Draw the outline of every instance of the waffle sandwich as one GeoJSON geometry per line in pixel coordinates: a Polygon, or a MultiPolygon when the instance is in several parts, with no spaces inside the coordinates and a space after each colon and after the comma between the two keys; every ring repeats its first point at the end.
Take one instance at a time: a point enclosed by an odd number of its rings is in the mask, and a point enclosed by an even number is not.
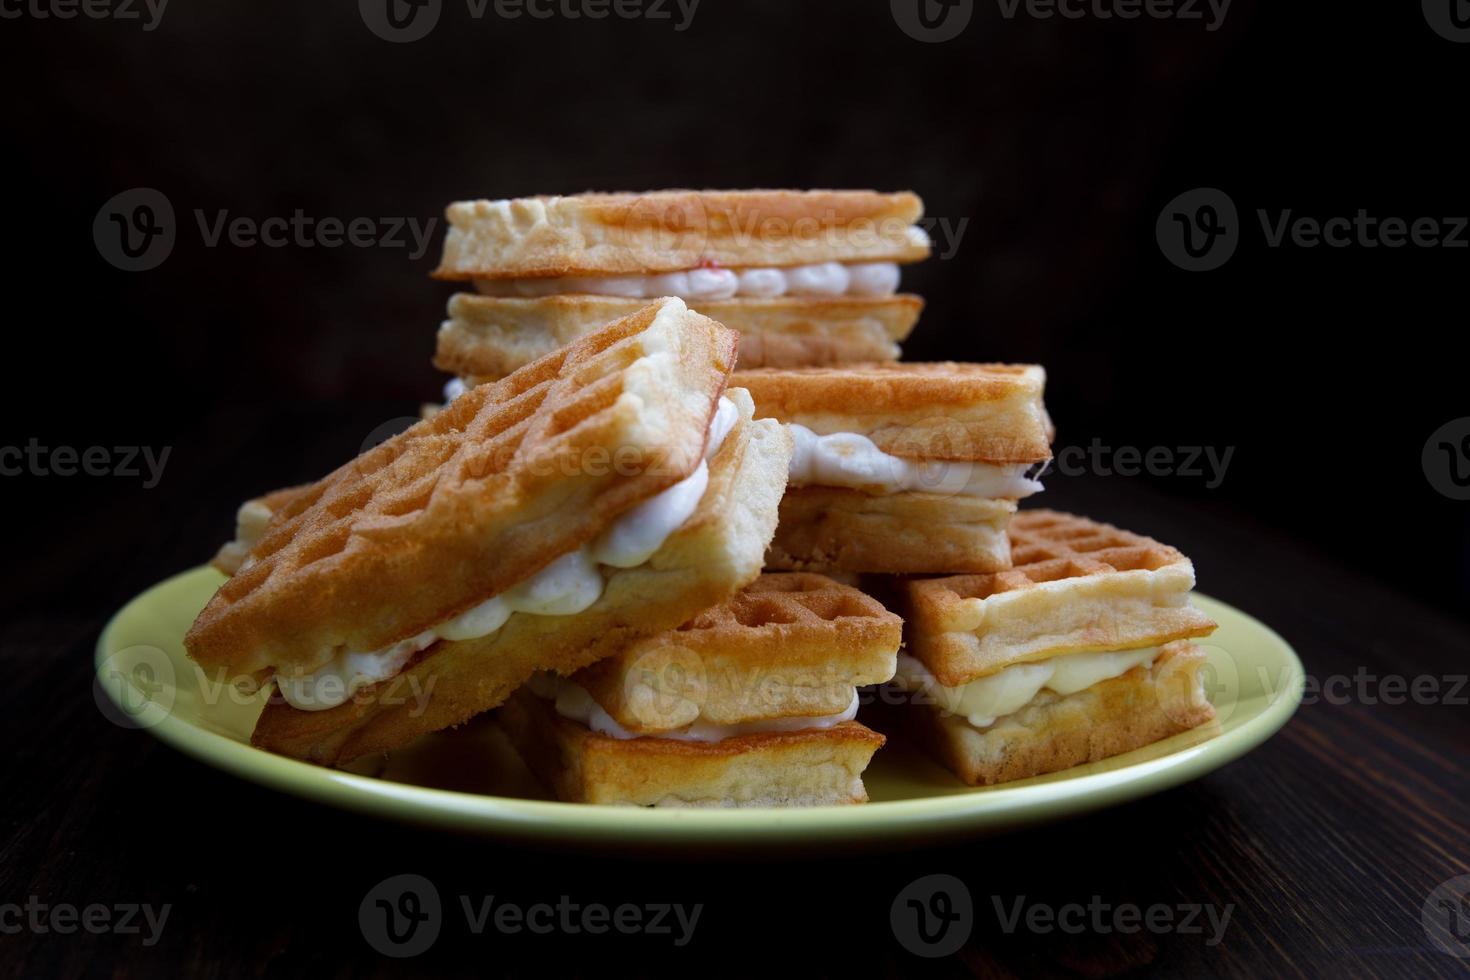
{"type": "Polygon", "coordinates": [[[816,574],[766,574],[725,603],[702,612],[677,629],[628,643],[618,652],[566,679],[540,674],[498,710],[500,722],[529,765],[563,800],[653,806],[794,806],[865,802],[861,773],[885,739],[856,721],[857,687],[893,677],[902,621],[864,593],[816,574]]]}
{"type": "Polygon", "coordinates": [[[923,306],[918,297],[898,294],[899,264],[926,258],[930,242],[921,227],[922,203],[913,193],[882,194],[870,191],[665,191],[642,194],[590,194],[454,203],[447,209],[448,232],[436,278],[473,283],[478,294],[456,294],[438,336],[435,365],[469,384],[495,379],[636,309],[651,297],[675,296],[741,334],[741,366],[787,366],[896,359],[923,306]]]}
{"type": "Polygon", "coordinates": [[[1203,691],[1205,655],[1188,640],[1211,633],[1216,625],[1188,602],[1195,578],[1190,560],[1160,542],[1080,517],[1040,509],[1018,513],[1011,524],[1012,568],[993,574],[906,580],[896,584],[906,623],[906,648],[893,683],[897,697],[883,697],[884,719],[911,734],[966,783],[988,785],[1052,772],[1130,751],[1213,720],[1214,712],[1203,691]]]}
{"type": "Polygon", "coordinates": [[[571,673],[617,651],[634,638],[672,628],[755,579],[771,534],[789,460],[790,439],[775,423],[754,421],[748,395],[726,386],[735,355],[736,334],[669,298],[644,308],[492,384],[479,386],[442,412],[363,454],[315,484],[274,494],[242,508],[241,538],[217,560],[236,571],[207,605],[185,638],[189,654],[204,667],[275,685],[276,693],[256,724],[253,744],[310,761],[332,765],[399,746],[423,733],[453,726],[498,705],[537,670],[571,673]]]}
{"type": "Polygon", "coordinates": [[[766,562],[773,569],[911,574],[996,571],[1009,565],[1010,550],[1005,531],[1018,499],[1042,489],[1032,473],[1050,458],[1051,427],[1042,400],[1045,376],[1041,367],[1024,365],[929,363],[742,370],[735,377],[753,396],[757,415],[786,422],[795,440],[789,489],[781,504],[780,523],[766,562]]]}

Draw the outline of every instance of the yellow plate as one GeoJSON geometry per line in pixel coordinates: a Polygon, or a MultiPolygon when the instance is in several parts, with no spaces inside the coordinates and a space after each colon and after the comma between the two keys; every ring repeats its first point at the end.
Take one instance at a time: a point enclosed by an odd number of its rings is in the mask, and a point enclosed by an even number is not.
{"type": "Polygon", "coordinates": [[[548,800],[491,723],[479,722],[432,737],[351,773],[324,769],[254,749],[247,742],[262,702],[212,682],[184,654],[182,638],[196,614],[224,579],[212,568],[200,567],[158,584],[126,605],[102,632],[97,649],[97,702],[120,726],[142,728],[207,764],[280,791],[363,812],[460,831],[591,845],[720,845],[876,843],[910,844],[944,835],[989,833],[1093,810],[1176,786],[1230,762],[1266,740],[1289,719],[1303,696],[1304,669],[1288,644],[1268,627],[1223,603],[1198,595],[1196,604],[1220,624],[1217,632],[1200,645],[1210,655],[1210,696],[1218,712],[1217,722],[1128,754],[1042,777],[981,789],[966,787],[935,764],[894,744],[880,751],[864,778],[873,802],[863,806],[776,810],[686,810],[576,805],[548,800]]]}

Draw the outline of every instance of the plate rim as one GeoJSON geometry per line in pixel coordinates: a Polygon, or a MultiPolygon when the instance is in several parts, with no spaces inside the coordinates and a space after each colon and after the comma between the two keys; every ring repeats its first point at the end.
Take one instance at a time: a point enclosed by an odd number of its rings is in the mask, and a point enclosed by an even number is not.
{"type": "MultiPolygon", "coordinates": [[[[1263,632],[1280,653],[1288,676],[1261,712],[1231,731],[1156,758],[1113,770],[1018,787],[985,787],[965,792],[845,806],[758,809],[637,808],[532,800],[418,786],[328,769],[261,750],[166,712],[155,724],[137,727],[187,756],[271,790],[381,818],[479,835],[570,843],[635,843],[639,845],[841,843],[901,837],[903,831],[921,825],[927,837],[967,832],[976,836],[1078,815],[1164,791],[1232,762],[1268,740],[1292,718],[1303,697],[1306,671],[1292,646],[1268,625],[1225,602],[1197,592],[1192,598],[1230,611],[1263,632]]],[[[134,596],[111,616],[98,637],[94,658],[94,678],[119,646],[113,639],[131,613],[158,591],[212,569],[202,564],[166,578],[134,596]]],[[[95,685],[117,704],[109,685],[95,685]]]]}

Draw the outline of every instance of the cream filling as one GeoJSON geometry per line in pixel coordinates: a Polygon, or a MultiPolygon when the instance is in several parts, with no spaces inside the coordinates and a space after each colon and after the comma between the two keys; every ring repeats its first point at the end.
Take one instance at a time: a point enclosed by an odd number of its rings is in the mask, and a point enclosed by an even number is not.
{"type": "Polygon", "coordinates": [[[604,568],[625,569],[643,565],[696,511],[709,482],[708,461],[718,450],[740,416],[734,403],[723,396],[710,428],[705,457],[691,475],[620,516],[594,540],[572,552],[560,556],[531,577],[459,615],[417,635],[380,650],[367,652],[342,651],[313,673],[296,676],[276,674],[276,684],[287,704],[302,711],[326,710],[346,702],[360,689],[386,680],[400,672],[411,657],[441,639],[455,641],[479,639],[498,631],[514,612],[553,617],[583,612],[599,599],[605,586],[604,568]]]}
{"type": "Polygon", "coordinates": [[[1155,646],[1141,649],[1115,652],[1089,652],[1066,654],[1037,662],[1016,664],[995,673],[955,687],[943,686],[919,660],[908,654],[900,654],[894,682],[902,690],[922,694],[947,713],[964,716],[972,726],[982,729],[1025,707],[1044,689],[1065,696],[1122,675],[1137,665],[1151,665],[1159,652],[1155,646]]]}
{"type": "Polygon", "coordinates": [[[735,297],[827,296],[888,297],[896,293],[901,275],[898,264],[890,262],[842,263],[836,261],[784,267],[730,269],[719,267],[701,267],[668,273],[620,276],[583,276],[474,281],[479,293],[502,297],[533,297],[577,293],[630,298],[654,298],[672,295],[691,302],[729,299],[735,297]]]}
{"type": "Polygon", "coordinates": [[[923,492],[981,497],[1019,499],[1043,490],[1042,483],[1027,475],[1033,464],[996,465],[983,462],[905,459],[886,453],[864,435],[853,433],[818,434],[800,424],[787,424],[796,446],[790,466],[789,483],[794,486],[816,485],[849,488],[884,495],[906,492],[923,492]]]}
{"type": "Polygon", "coordinates": [[[691,742],[717,742],[742,735],[830,728],[856,717],[860,697],[855,687],[850,705],[841,712],[831,715],[808,717],[782,717],[729,725],[712,723],[699,719],[687,726],[669,731],[645,734],[632,732],[624,728],[606,712],[584,688],[567,679],[551,674],[541,673],[534,676],[527,686],[537,696],[554,702],[554,708],[559,715],[582,725],[597,733],[617,739],[655,738],[691,742]]]}

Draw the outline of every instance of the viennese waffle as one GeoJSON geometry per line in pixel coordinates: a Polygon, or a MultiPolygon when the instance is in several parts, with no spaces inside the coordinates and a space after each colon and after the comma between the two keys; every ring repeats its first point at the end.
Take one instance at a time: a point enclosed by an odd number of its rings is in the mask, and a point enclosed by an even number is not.
{"type": "Polygon", "coordinates": [[[1041,367],[1022,365],[931,363],[869,365],[739,371],[739,383],[751,390],[757,413],[799,427],[790,488],[782,503],[780,524],[767,561],[769,568],[905,574],[994,571],[1009,565],[1009,546],[1005,532],[1017,498],[1040,487],[1022,474],[1050,458],[1051,425],[1042,400],[1045,377],[1041,367]]]}
{"type": "Polygon", "coordinates": [[[767,574],[726,603],[702,612],[680,628],[638,641],[558,684],[542,682],[516,694],[500,711],[501,721],[528,762],[564,799],[587,802],[698,806],[805,805],[856,802],[866,799],[860,774],[883,738],[854,721],[858,685],[882,682],[893,675],[902,622],[865,593],[816,574],[767,574]]]}
{"type": "Polygon", "coordinates": [[[710,462],[709,483],[695,512],[645,563],[634,568],[604,569],[605,588],[593,606],[572,615],[513,614],[497,632],[479,639],[435,642],[394,678],[366,690],[348,702],[323,711],[301,711],[274,701],[261,716],[253,737],[254,744],[282,753],[327,764],[340,764],[364,754],[392,749],[423,733],[455,725],[499,704],[538,669],[569,673],[612,654],[636,638],[686,620],[694,611],[720,602],[759,574],[762,554],[772,532],[791,443],[775,423],[751,420],[749,399],[741,389],[730,389],[728,395],[739,407],[741,418],[710,462]]]}
{"type": "Polygon", "coordinates": [[[361,455],[277,509],[240,570],[212,598],[185,638],[190,655],[202,664],[250,674],[261,669],[309,673],[342,649],[377,650],[445,621],[521,581],[598,534],[618,515],[690,475],[700,461],[712,417],[734,360],[735,334],[671,299],[648,307],[492,385],[478,386],[446,410],[361,455]]]}
{"type": "MultiPolygon", "coordinates": [[[[422,733],[457,724],[496,705],[537,668],[572,672],[639,635],[659,631],[728,596],[758,573],[761,555],[771,534],[790,449],[789,439],[774,422],[754,422],[747,394],[730,389],[731,428],[708,463],[707,483],[692,514],[641,565],[603,569],[602,590],[591,606],[567,615],[515,612],[490,634],[468,639],[433,639],[392,677],[358,691],[346,702],[308,711],[274,700],[260,717],[253,740],[264,748],[334,765],[369,752],[393,748],[422,733]]],[[[719,345],[690,343],[687,330],[714,340],[732,335],[701,317],[690,318],[678,300],[668,300],[656,312],[589,338],[598,353],[618,352],[621,341],[655,332],[619,358],[622,384],[606,386],[606,365],[584,356],[565,366],[599,410],[588,412],[583,401],[545,398],[510,422],[523,432],[546,432],[541,415],[563,413],[558,431],[589,436],[608,429],[602,417],[631,411],[648,431],[624,421],[620,431],[653,436],[655,418],[680,428],[681,414],[661,407],[689,404],[687,380],[653,396],[645,360],[693,360],[678,369],[678,376],[704,377],[699,367],[720,363],[719,345]],[[654,328],[664,313],[673,312],[673,332],[654,328]],[[651,395],[644,405],[634,396],[651,395]]],[[[501,383],[476,389],[472,412],[457,407],[404,433],[434,445],[453,444],[468,451],[443,451],[439,474],[425,465],[403,469],[411,498],[431,505],[444,484],[461,493],[465,484],[443,479],[446,472],[491,450],[504,425],[479,444],[485,418],[498,413],[480,404],[480,392],[491,395],[509,385],[515,395],[524,393],[523,371],[501,383]]],[[[539,552],[533,572],[557,556],[545,542],[558,539],[560,521],[580,518],[561,509],[582,506],[581,466],[555,467],[578,459],[565,453],[526,457],[510,454],[517,463],[547,462],[564,482],[543,487],[553,501],[528,500],[521,513],[528,525],[501,535],[507,548],[539,552]]],[[[441,580],[463,581],[466,545],[445,541],[446,528],[423,540],[425,550],[441,548],[447,571],[426,562],[424,578],[407,586],[406,593],[437,591],[441,580]]],[[[281,527],[302,527],[299,492],[278,495],[285,508],[273,516],[234,582],[268,560],[281,527]]],[[[485,486],[445,511],[441,519],[461,519],[469,536],[482,509],[491,513],[520,487],[501,480],[499,496],[485,486]]],[[[677,439],[642,456],[677,473],[686,471],[677,439]]],[[[693,460],[700,459],[710,419],[706,415],[693,432],[693,460]]],[[[314,489],[304,493],[318,501],[376,499],[314,489]]],[[[379,510],[366,510],[365,534],[377,532],[379,510]]],[[[522,560],[504,551],[481,561],[513,563],[522,560]]],[[[603,498],[591,497],[593,509],[619,515],[603,498]]],[[[372,597],[361,607],[345,596],[343,604],[372,614],[372,597]]],[[[347,475],[349,484],[358,474],[351,465],[325,482],[347,475]]],[[[402,499],[403,487],[392,487],[389,499],[402,499]]],[[[445,614],[448,619],[467,609],[461,603],[445,614]]],[[[716,399],[723,374],[709,387],[716,399]]],[[[385,464],[369,467],[371,475],[386,471],[385,464]]],[[[573,549],[592,536],[572,537],[573,549]]],[[[624,454],[625,469],[640,456],[624,454]]],[[[266,662],[279,678],[281,666],[266,662]]]]}
{"type": "Polygon", "coordinates": [[[581,671],[574,678],[621,727],[638,734],[653,734],[681,728],[698,720],[727,726],[781,717],[834,715],[848,708],[854,685],[881,683],[892,677],[903,621],[860,590],[812,573],[766,573],[725,603],[703,611],[678,628],[634,642],[615,655],[581,671]]]}
{"type": "Polygon", "coordinates": [[[1139,535],[1081,517],[1044,510],[1022,510],[1011,523],[1012,568],[994,574],[906,580],[898,585],[906,627],[906,650],[895,683],[912,702],[889,707],[884,719],[916,734],[940,760],[969,783],[986,784],[1041,774],[1129,751],[1208,722],[1214,713],[1203,691],[1206,655],[1185,638],[1208,635],[1216,624],[1188,603],[1195,579],[1191,562],[1176,549],[1139,535]]]}
{"type": "Polygon", "coordinates": [[[447,209],[448,227],[437,278],[473,282],[477,293],[453,296],[439,334],[435,364],[469,384],[498,378],[656,297],[676,296],[742,334],[741,363],[747,366],[813,364],[896,359],[923,306],[918,296],[898,294],[899,265],[927,257],[930,241],[919,226],[923,203],[912,193],[883,194],[871,191],[678,191],[631,194],[590,194],[457,202],[447,209]]]}
{"type": "Polygon", "coordinates": [[[1147,537],[1083,517],[1044,509],[1023,509],[1010,523],[1011,567],[998,573],[908,580],[904,585],[908,648],[944,685],[959,685],[1017,663],[1046,659],[1063,652],[1122,650],[1210,634],[1216,623],[1188,602],[1196,581],[1192,562],[1178,550],[1147,537]]]}

